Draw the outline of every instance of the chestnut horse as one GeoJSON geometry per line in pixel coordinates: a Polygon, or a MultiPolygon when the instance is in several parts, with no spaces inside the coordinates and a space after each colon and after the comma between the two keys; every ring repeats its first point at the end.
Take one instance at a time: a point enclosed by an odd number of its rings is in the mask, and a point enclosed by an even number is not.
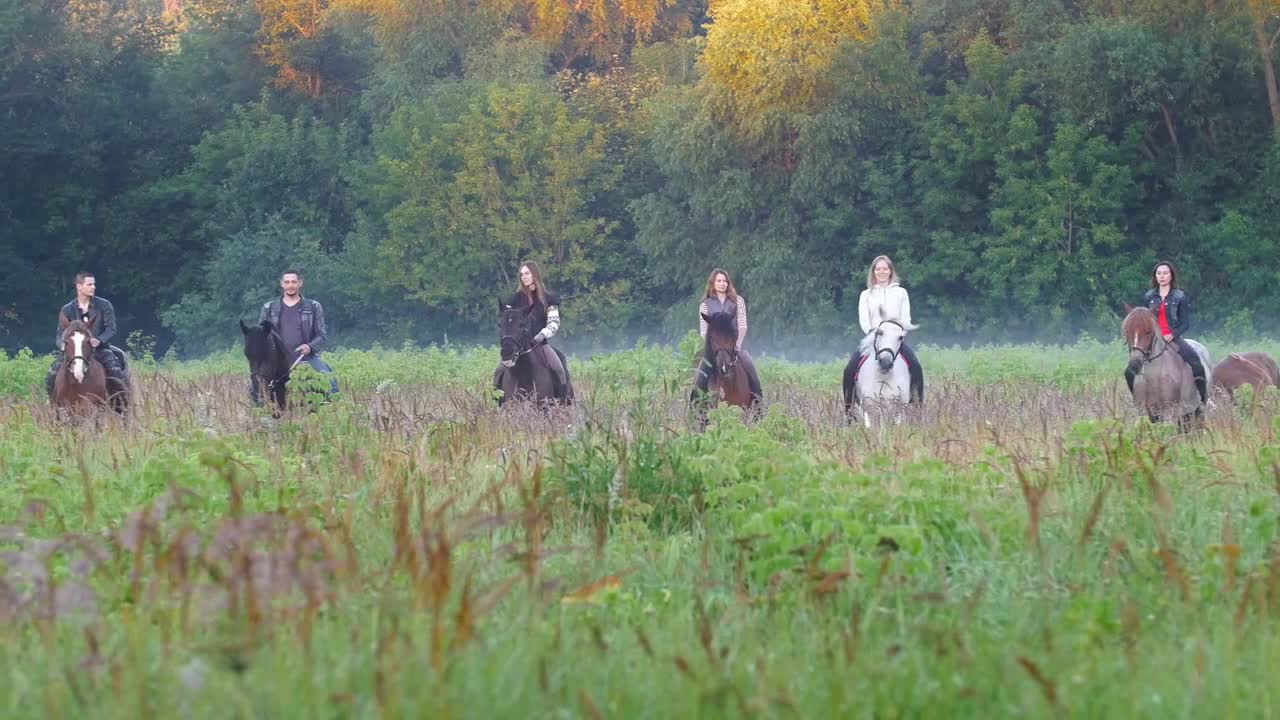
{"type": "Polygon", "coordinates": [[[1214,390],[1221,390],[1229,397],[1233,397],[1235,390],[1244,385],[1252,385],[1255,393],[1260,393],[1265,386],[1280,386],[1280,371],[1275,360],[1265,352],[1245,352],[1231,354],[1214,368],[1212,377],[1214,390]]]}
{"type": "MultiPolygon", "coordinates": [[[[1176,419],[1181,430],[1189,429],[1191,419],[1202,417],[1204,408],[1194,382],[1191,368],[1162,336],[1155,314],[1146,307],[1138,307],[1129,311],[1122,324],[1122,335],[1129,348],[1129,359],[1126,371],[1134,374],[1133,395],[1137,407],[1146,413],[1153,422],[1176,419]]],[[[1189,345],[1199,356],[1208,376],[1205,381],[1212,383],[1211,363],[1206,348],[1198,342],[1184,338],[1177,341],[1189,345]]]]}
{"type": "Polygon", "coordinates": [[[93,336],[89,326],[80,320],[70,321],[60,312],[59,324],[62,329],[62,341],[64,361],[54,380],[54,402],[56,407],[84,414],[90,414],[108,403],[107,381],[105,367],[94,357],[93,336]]]}
{"type": "Polygon", "coordinates": [[[707,325],[704,352],[695,371],[707,378],[707,391],[702,391],[697,386],[691,391],[690,402],[696,411],[695,424],[699,431],[706,429],[708,409],[715,407],[722,401],[745,409],[753,420],[759,418],[763,402],[763,395],[752,391],[752,386],[760,387],[759,378],[754,374],[754,370],[738,362],[736,317],[728,313],[719,312],[711,315],[701,314],[707,325]]]}

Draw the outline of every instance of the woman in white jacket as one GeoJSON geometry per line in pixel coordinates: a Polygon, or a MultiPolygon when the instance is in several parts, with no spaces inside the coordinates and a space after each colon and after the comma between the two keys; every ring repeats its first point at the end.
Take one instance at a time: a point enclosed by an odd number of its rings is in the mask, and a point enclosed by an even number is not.
{"type": "MultiPolygon", "coordinates": [[[[916,329],[911,318],[909,293],[899,283],[894,265],[887,255],[875,257],[868,271],[867,289],[861,292],[859,303],[859,318],[862,331],[866,334],[874,331],[881,322],[887,320],[896,322],[908,331],[916,329]]],[[[911,379],[911,398],[914,403],[923,400],[924,385],[922,368],[914,352],[904,340],[899,355],[907,362],[911,379]]]]}

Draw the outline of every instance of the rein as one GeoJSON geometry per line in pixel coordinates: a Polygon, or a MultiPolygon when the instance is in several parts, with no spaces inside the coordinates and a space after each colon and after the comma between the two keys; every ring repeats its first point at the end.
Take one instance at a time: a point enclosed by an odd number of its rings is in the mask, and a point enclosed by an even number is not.
{"type": "Polygon", "coordinates": [[[292,372],[303,359],[304,355],[299,355],[286,371],[284,374],[268,382],[268,389],[274,389],[278,384],[288,380],[292,372]]]}
{"type": "Polygon", "coordinates": [[[532,352],[534,345],[530,342],[526,342],[521,347],[514,336],[504,335],[499,342],[509,340],[517,344],[518,349],[511,360],[501,360],[504,366],[509,368],[514,367],[520,358],[532,352]]]}

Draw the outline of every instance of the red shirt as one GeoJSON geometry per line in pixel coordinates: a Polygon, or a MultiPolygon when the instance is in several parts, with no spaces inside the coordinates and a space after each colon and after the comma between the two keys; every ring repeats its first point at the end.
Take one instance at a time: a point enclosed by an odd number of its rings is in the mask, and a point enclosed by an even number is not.
{"type": "Polygon", "coordinates": [[[1159,307],[1157,318],[1159,327],[1163,335],[1170,335],[1172,334],[1167,321],[1166,306],[1166,302],[1162,300],[1159,307]]]}

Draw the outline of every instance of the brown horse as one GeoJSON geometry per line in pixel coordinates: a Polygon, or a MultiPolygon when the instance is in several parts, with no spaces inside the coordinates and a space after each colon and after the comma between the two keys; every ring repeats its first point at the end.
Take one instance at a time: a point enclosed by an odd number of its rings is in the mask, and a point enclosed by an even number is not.
{"type": "MultiPolygon", "coordinates": [[[[1173,346],[1164,340],[1154,313],[1144,307],[1130,309],[1122,324],[1122,335],[1129,348],[1129,361],[1125,373],[1133,379],[1132,389],[1135,403],[1154,422],[1177,419],[1181,430],[1189,429],[1191,419],[1202,417],[1204,408],[1197,390],[1191,368],[1181,357],[1173,346]]],[[[1207,350],[1199,343],[1185,338],[1177,342],[1187,343],[1199,356],[1212,381],[1211,366],[1207,350]]]]}
{"type": "Polygon", "coordinates": [[[82,414],[91,414],[108,403],[107,381],[105,367],[94,357],[93,336],[88,324],[78,320],[70,321],[60,312],[59,325],[62,330],[64,361],[54,381],[54,402],[56,407],[82,414]]]}
{"type": "Polygon", "coordinates": [[[702,314],[702,318],[708,323],[703,356],[695,372],[706,379],[706,391],[696,385],[690,396],[690,404],[696,409],[695,424],[699,431],[706,429],[708,409],[715,407],[722,401],[743,408],[753,420],[759,418],[763,402],[759,379],[752,368],[738,362],[737,337],[737,324],[735,316],[722,312],[710,315],[702,314]]]}
{"type": "Polygon", "coordinates": [[[1243,353],[1232,353],[1212,369],[1213,390],[1220,390],[1229,397],[1233,397],[1235,390],[1244,385],[1252,385],[1255,393],[1260,393],[1265,386],[1280,387],[1280,371],[1275,360],[1265,352],[1247,352],[1243,353]]]}

